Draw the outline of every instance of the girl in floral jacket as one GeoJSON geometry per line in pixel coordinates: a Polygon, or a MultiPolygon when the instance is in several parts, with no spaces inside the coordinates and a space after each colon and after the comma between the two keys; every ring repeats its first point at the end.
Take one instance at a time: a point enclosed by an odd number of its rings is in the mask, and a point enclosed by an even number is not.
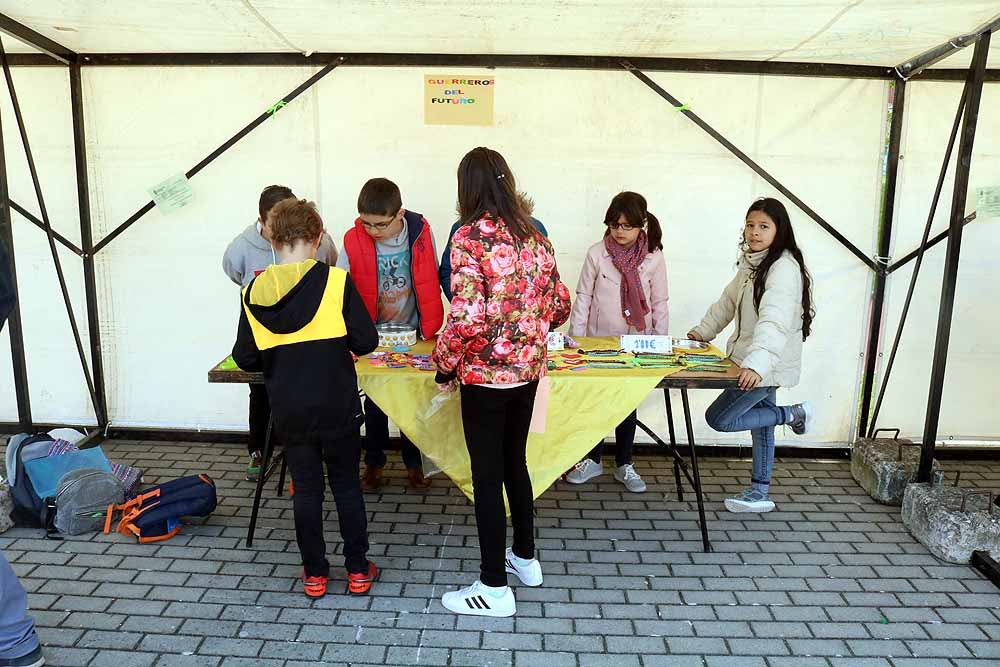
{"type": "Polygon", "coordinates": [[[570,310],[569,291],[560,280],[551,244],[536,230],[518,197],[514,177],[501,154],[486,148],[476,148],[464,157],[458,168],[459,211],[462,225],[452,239],[452,300],[449,320],[437,340],[433,358],[438,370],[438,383],[446,390],[460,383],[464,433],[470,457],[481,558],[481,578],[462,590],[443,594],[442,605],[457,613],[508,617],[515,613],[515,597],[507,584],[507,572],[514,574],[527,586],[541,585],[542,572],[533,550],[533,494],[524,456],[538,379],[545,373],[547,333],[567,320],[570,310]],[[513,529],[513,547],[506,548],[505,488],[509,502],[513,529]]]}

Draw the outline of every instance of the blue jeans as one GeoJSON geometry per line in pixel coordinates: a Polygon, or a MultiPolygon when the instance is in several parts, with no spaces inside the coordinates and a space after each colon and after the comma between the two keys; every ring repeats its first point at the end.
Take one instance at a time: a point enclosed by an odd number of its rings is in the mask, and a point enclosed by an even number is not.
{"type": "Polygon", "coordinates": [[[773,467],[775,441],[774,436],[774,426],[787,423],[790,417],[788,409],[776,404],[776,387],[759,387],[748,391],[737,389],[726,389],[709,407],[706,412],[706,420],[709,426],[717,431],[726,432],[751,431],[753,446],[753,457],[751,487],[767,494],[773,467]]]}
{"type": "Polygon", "coordinates": [[[33,621],[27,613],[27,596],[16,575],[0,550],[0,659],[6,660],[23,657],[35,650],[39,644],[33,621]]]}

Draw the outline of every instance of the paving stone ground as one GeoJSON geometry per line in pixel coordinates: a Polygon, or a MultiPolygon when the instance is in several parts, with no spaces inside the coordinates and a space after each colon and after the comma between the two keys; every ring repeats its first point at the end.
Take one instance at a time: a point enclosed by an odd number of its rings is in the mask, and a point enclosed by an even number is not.
{"type": "MultiPolygon", "coordinates": [[[[940,563],[904,531],[897,509],[876,504],[852,481],[847,461],[778,460],[772,494],[779,510],[761,517],[726,513],[721,499],[741,489],[750,471],[747,460],[704,458],[701,464],[715,553],[702,553],[694,502],[676,502],[672,470],[660,457],[639,456],[636,467],[650,486],[646,494],[629,494],[608,475],[581,488],[559,483],[537,500],[537,544],[546,582],[540,589],[516,588],[518,615],[508,620],[453,616],[440,605],[439,595],[478,576],[478,550],[472,505],[444,478],[426,492],[407,491],[394,453],[389,484],[381,494],[367,495],[372,558],[383,572],[370,598],[346,597],[343,568],[335,568],[329,596],[313,603],[301,594],[290,499],[268,489],[253,549],[244,546],[253,485],[243,480],[245,449],[236,445],[115,441],[103,445],[110,458],[142,467],[149,483],[206,471],[216,479],[221,503],[213,517],[161,545],[139,545],[119,534],[45,541],[36,530],[16,528],[0,535],[0,546],[24,582],[50,665],[138,666],[463,665],[666,667],[982,667],[1000,665],[1000,591],[971,568],[940,563]]],[[[946,472],[962,471],[962,484],[1000,490],[1000,462],[944,462],[946,472]]],[[[331,548],[340,548],[335,516],[328,499],[327,534],[331,548]]]]}

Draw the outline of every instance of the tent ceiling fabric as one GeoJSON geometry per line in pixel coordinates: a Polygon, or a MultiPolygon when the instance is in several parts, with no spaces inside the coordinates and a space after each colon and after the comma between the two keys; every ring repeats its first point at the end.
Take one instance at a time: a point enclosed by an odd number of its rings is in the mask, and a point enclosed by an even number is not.
{"type": "MultiPolygon", "coordinates": [[[[79,53],[231,52],[334,52],[522,54],[675,57],[750,60],[771,60],[893,66],[959,34],[970,31],[998,14],[997,0],[786,0],[697,2],[692,0],[357,0],[124,0],[0,0],[0,12],[79,53]]],[[[945,67],[967,67],[972,54],[969,48],[941,63],[945,67]]],[[[995,40],[991,61],[1000,62],[1000,40],[995,40]]],[[[12,43],[9,51],[31,51],[24,44],[12,43]]]]}

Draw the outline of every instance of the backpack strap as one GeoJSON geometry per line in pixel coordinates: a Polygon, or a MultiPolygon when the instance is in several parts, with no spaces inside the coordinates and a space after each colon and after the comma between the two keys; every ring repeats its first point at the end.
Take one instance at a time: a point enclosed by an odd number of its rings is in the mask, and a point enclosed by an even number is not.
{"type": "Polygon", "coordinates": [[[59,535],[54,523],[56,517],[57,509],[54,496],[43,499],[43,505],[41,515],[41,523],[46,532],[45,538],[52,540],[62,540],[63,536],[59,535]]]}

